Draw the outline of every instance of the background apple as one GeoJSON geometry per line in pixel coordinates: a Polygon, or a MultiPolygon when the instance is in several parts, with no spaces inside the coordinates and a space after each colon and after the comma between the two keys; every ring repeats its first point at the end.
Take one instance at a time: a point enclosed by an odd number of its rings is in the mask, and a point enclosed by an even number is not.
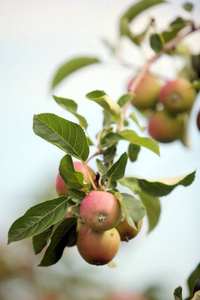
{"type": "Polygon", "coordinates": [[[192,87],[191,89],[191,84],[187,79],[183,78],[176,78],[178,79],[172,81],[168,81],[162,88],[159,94],[159,100],[170,113],[175,114],[183,112],[187,112],[191,109],[193,104],[196,97],[196,93],[194,89],[192,87]]]}
{"type": "Polygon", "coordinates": [[[183,125],[183,120],[171,115],[164,110],[155,112],[149,119],[148,122],[148,130],[150,135],[156,140],[160,142],[166,143],[175,141],[176,140],[181,138],[183,131],[184,123],[183,125]]]}
{"type": "Polygon", "coordinates": [[[126,241],[128,242],[129,240],[134,238],[139,232],[141,228],[143,220],[140,220],[138,223],[138,230],[135,229],[128,224],[126,217],[125,216],[124,220],[117,225],[116,228],[118,231],[120,235],[121,239],[121,241],[126,241]]]}
{"type": "MultiPolygon", "coordinates": [[[[147,109],[154,108],[156,104],[158,101],[158,95],[160,91],[161,87],[160,83],[158,78],[148,73],[142,80],[135,90],[135,95],[132,101],[132,103],[136,108],[141,109],[147,109]]],[[[128,86],[128,89],[130,93],[131,91],[131,87],[136,77],[131,80],[131,81],[128,86]]]]}

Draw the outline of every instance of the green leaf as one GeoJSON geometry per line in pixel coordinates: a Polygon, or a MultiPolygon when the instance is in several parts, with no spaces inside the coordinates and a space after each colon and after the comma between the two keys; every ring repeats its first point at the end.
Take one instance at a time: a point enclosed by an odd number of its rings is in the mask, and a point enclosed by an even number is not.
{"type": "Polygon", "coordinates": [[[104,157],[104,161],[105,163],[109,163],[112,162],[116,154],[116,147],[114,146],[111,147],[106,149],[107,150],[103,153],[104,157]]]}
{"type": "Polygon", "coordinates": [[[137,182],[136,178],[132,177],[123,177],[123,178],[119,180],[119,183],[124,186],[128,187],[134,194],[138,194],[141,190],[138,184],[138,180],[137,182]]]}
{"type": "Polygon", "coordinates": [[[58,97],[54,95],[53,96],[53,97],[57,104],[59,105],[66,110],[74,115],[79,121],[80,126],[81,126],[86,129],[88,125],[86,119],[84,117],[77,113],[77,103],[73,100],[65,98],[58,97]]]}
{"type": "Polygon", "coordinates": [[[127,129],[120,132],[120,137],[121,135],[123,139],[128,141],[133,144],[137,144],[136,145],[145,147],[154,152],[158,155],[160,154],[159,150],[159,146],[157,142],[153,139],[144,137],[139,137],[135,131],[128,129],[127,129]]]}
{"type": "Polygon", "coordinates": [[[139,194],[140,198],[142,201],[146,209],[147,213],[148,221],[149,225],[149,229],[148,232],[151,232],[155,227],[158,223],[160,216],[161,208],[159,198],[155,197],[153,197],[143,192],[140,192],[139,194]]]}
{"type": "Polygon", "coordinates": [[[194,180],[195,176],[195,172],[193,172],[187,175],[179,176],[171,178],[157,179],[149,179],[151,180],[141,179],[137,178],[139,187],[141,188],[141,190],[150,195],[155,197],[160,196],[165,196],[169,194],[173,189],[180,185],[187,186],[189,186],[194,180]]]}
{"type": "Polygon", "coordinates": [[[191,89],[192,88],[199,90],[200,88],[200,79],[196,80],[194,80],[191,85],[191,89]]]}
{"type": "Polygon", "coordinates": [[[16,220],[11,226],[8,233],[8,245],[12,242],[18,241],[29,237],[37,235],[48,229],[50,227],[60,221],[64,218],[67,212],[68,204],[68,198],[64,196],[57,198],[40,203],[32,207],[21,217],[16,220]]]}
{"type": "Polygon", "coordinates": [[[166,43],[172,39],[175,38],[175,37],[181,29],[182,30],[185,27],[189,25],[189,22],[179,17],[177,18],[172,22],[171,23],[168,29],[161,34],[163,38],[165,43],[166,43]]]}
{"type": "Polygon", "coordinates": [[[127,162],[128,156],[126,152],[124,152],[116,162],[108,169],[107,173],[107,177],[114,181],[117,180],[121,179],[124,175],[127,162]]]}
{"type": "Polygon", "coordinates": [[[191,58],[191,62],[192,66],[196,73],[198,78],[200,78],[200,54],[196,54],[198,55],[192,55],[191,58]]]}
{"type": "Polygon", "coordinates": [[[33,127],[34,133],[49,142],[58,147],[64,151],[68,154],[73,156],[85,162],[89,154],[89,148],[85,134],[81,126],[58,116],[50,113],[42,113],[44,114],[35,115],[33,121],[33,127]]]}
{"type": "Polygon", "coordinates": [[[196,280],[199,278],[200,278],[200,264],[198,264],[198,265],[195,269],[190,275],[187,281],[188,286],[190,295],[190,299],[192,297],[193,293],[194,291],[195,293],[196,289],[194,290],[196,280]]]}
{"type": "Polygon", "coordinates": [[[115,145],[118,141],[123,139],[120,134],[115,133],[111,132],[109,133],[102,138],[100,143],[101,145],[101,149],[105,148],[106,147],[110,148],[111,147],[115,145]]]}
{"type": "Polygon", "coordinates": [[[116,123],[118,122],[121,116],[121,111],[120,106],[107,95],[104,91],[97,90],[87,94],[86,97],[90,100],[94,101],[106,110],[113,118],[116,123]]]}
{"type": "Polygon", "coordinates": [[[150,45],[152,49],[153,49],[155,53],[158,53],[162,51],[164,47],[164,38],[163,40],[162,35],[158,34],[152,34],[150,37],[150,45]]]}
{"type": "Polygon", "coordinates": [[[49,237],[50,237],[53,230],[53,225],[41,233],[37,235],[34,236],[32,240],[34,250],[35,254],[39,254],[47,244],[49,237]]]}
{"type": "Polygon", "coordinates": [[[187,2],[181,6],[187,11],[191,12],[193,9],[193,4],[189,2],[187,2]]]}
{"type": "Polygon", "coordinates": [[[52,81],[52,89],[56,87],[62,80],[72,73],[86,66],[100,62],[97,58],[81,57],[80,58],[76,58],[69,61],[60,67],[57,71],[52,81]]]}
{"type": "Polygon", "coordinates": [[[183,299],[182,296],[182,287],[180,286],[176,288],[173,295],[174,295],[174,300],[182,300],[183,299]]]}
{"type": "Polygon", "coordinates": [[[90,185],[84,183],[84,176],[81,172],[77,172],[74,168],[73,162],[71,157],[70,155],[66,155],[60,160],[59,172],[62,178],[68,187],[72,189],[81,189],[82,187],[86,188],[90,185]]]}
{"type": "Polygon", "coordinates": [[[128,152],[129,158],[131,162],[135,162],[137,159],[138,155],[140,151],[140,146],[133,144],[130,143],[128,148],[128,152]]]}
{"type": "Polygon", "coordinates": [[[104,164],[103,162],[98,159],[97,158],[96,162],[99,172],[103,175],[105,175],[106,174],[108,169],[107,168],[104,164]]]}
{"type": "Polygon", "coordinates": [[[121,18],[120,23],[120,35],[124,35],[130,38],[135,44],[140,45],[144,38],[150,26],[150,22],[147,27],[142,33],[138,35],[134,35],[131,31],[130,26],[131,21],[139,14],[145,10],[155,5],[157,5],[165,2],[166,1],[158,0],[142,0],[130,7],[121,18]]]}
{"type": "Polygon", "coordinates": [[[121,96],[117,103],[118,103],[121,108],[125,106],[124,105],[132,100],[134,96],[133,94],[126,94],[122,96],[121,96]]]}
{"type": "Polygon", "coordinates": [[[118,191],[115,195],[119,201],[122,208],[123,213],[124,213],[128,223],[129,223],[129,225],[136,229],[138,228],[137,226],[139,221],[145,216],[146,212],[146,210],[144,206],[141,201],[140,201],[131,195],[130,195],[126,193],[119,194],[118,191]]]}
{"type": "Polygon", "coordinates": [[[147,127],[143,126],[140,125],[138,120],[135,114],[133,113],[131,113],[129,117],[136,123],[139,129],[143,132],[146,128],[147,127]]]}
{"type": "Polygon", "coordinates": [[[103,126],[105,127],[109,127],[111,123],[112,124],[115,123],[113,117],[105,110],[103,110],[103,117],[104,115],[103,120],[103,126]]]}
{"type": "Polygon", "coordinates": [[[82,191],[79,191],[74,189],[70,189],[68,188],[67,190],[70,197],[73,202],[79,204],[83,201],[82,200],[86,195],[87,194],[82,191]]]}
{"type": "Polygon", "coordinates": [[[57,263],[62,256],[65,247],[74,241],[76,237],[76,218],[72,217],[68,218],[66,218],[57,228],[54,233],[51,239],[51,242],[45,253],[45,254],[39,266],[49,266],[54,264],[57,263]]]}

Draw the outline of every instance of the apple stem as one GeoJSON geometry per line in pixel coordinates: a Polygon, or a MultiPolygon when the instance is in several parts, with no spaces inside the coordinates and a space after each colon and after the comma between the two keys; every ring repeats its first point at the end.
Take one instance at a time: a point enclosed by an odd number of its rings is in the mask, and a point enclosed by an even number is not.
{"type": "Polygon", "coordinates": [[[86,171],[91,183],[94,190],[98,190],[97,189],[92,178],[91,177],[91,176],[87,168],[86,169],[86,164],[84,161],[83,165],[85,169],[85,171],[86,171]]]}

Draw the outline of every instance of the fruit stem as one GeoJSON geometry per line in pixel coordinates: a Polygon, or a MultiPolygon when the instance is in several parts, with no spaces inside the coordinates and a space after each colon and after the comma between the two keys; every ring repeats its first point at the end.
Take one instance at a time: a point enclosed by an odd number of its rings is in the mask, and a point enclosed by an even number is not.
{"type": "Polygon", "coordinates": [[[91,177],[91,176],[87,168],[86,169],[86,164],[84,161],[83,165],[85,169],[85,171],[86,171],[91,183],[94,190],[98,190],[97,189],[92,178],[91,177]]]}

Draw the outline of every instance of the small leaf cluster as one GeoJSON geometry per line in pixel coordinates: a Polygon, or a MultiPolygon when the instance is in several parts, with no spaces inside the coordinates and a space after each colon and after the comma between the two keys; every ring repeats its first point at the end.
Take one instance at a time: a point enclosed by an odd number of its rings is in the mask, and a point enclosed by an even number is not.
{"type": "MultiPolygon", "coordinates": [[[[189,277],[187,281],[187,285],[189,290],[189,297],[188,297],[184,300],[196,300],[200,299],[200,264],[197,265],[197,266],[192,272],[189,277]]],[[[183,300],[182,293],[182,288],[183,287],[179,286],[174,290],[174,299],[177,300],[183,300]]]]}
{"type": "MultiPolygon", "coordinates": [[[[85,117],[77,113],[78,106],[74,100],[52,96],[56,103],[70,113],[77,117],[79,124],[75,123],[51,113],[44,113],[34,116],[33,121],[33,129],[35,134],[62,150],[65,154],[60,162],[59,171],[64,181],[67,186],[68,196],[64,195],[51,200],[47,200],[32,207],[21,217],[14,222],[10,228],[8,235],[8,243],[14,242],[27,238],[32,237],[35,254],[39,254],[45,248],[45,254],[39,266],[49,266],[58,262],[62,255],[65,247],[69,246],[76,242],[77,233],[81,222],[80,207],[82,200],[90,191],[89,184],[84,182],[84,175],[80,172],[76,171],[73,164],[73,159],[81,161],[84,166],[88,163],[90,159],[97,156],[96,161],[98,171],[94,180],[91,177],[91,185],[93,190],[106,190],[114,194],[119,201],[124,215],[127,218],[129,225],[136,229],[140,220],[147,214],[149,222],[149,232],[158,224],[160,212],[160,207],[159,196],[164,196],[168,194],[178,185],[188,186],[194,179],[195,173],[173,179],[169,182],[166,180],[160,180],[152,181],[135,177],[126,177],[125,172],[128,161],[133,162],[136,160],[140,147],[145,147],[150,150],[159,155],[159,147],[157,142],[150,138],[140,137],[131,129],[123,129],[125,125],[125,121],[122,116],[122,108],[129,99],[129,95],[123,95],[117,103],[109,97],[104,91],[94,91],[87,94],[86,98],[95,102],[102,107],[104,116],[102,129],[97,134],[96,143],[93,143],[86,132],[87,124],[85,117]],[[118,157],[118,143],[122,140],[127,141],[127,150],[118,157]],[[130,194],[124,193],[120,193],[119,186],[121,185],[130,188],[130,194]],[[96,152],[89,156],[95,146],[96,152]],[[66,218],[70,211],[71,216],[66,218]]],[[[132,114],[130,118],[135,119],[132,114]]]]}

